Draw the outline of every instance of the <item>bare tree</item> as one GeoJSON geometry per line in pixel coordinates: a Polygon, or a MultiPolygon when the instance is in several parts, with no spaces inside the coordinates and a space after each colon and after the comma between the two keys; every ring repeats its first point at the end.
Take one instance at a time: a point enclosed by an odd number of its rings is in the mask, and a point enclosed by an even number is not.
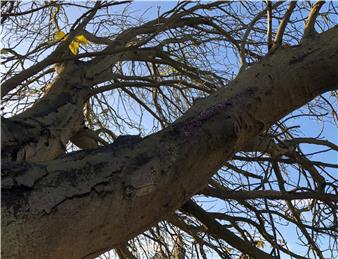
{"type": "Polygon", "coordinates": [[[148,3],[123,1],[80,2],[46,1],[23,2],[1,1],[3,36],[1,54],[3,68],[1,89],[2,103],[1,133],[2,155],[2,258],[93,258],[102,254],[102,259],[112,256],[103,253],[113,248],[119,258],[208,258],[210,254],[216,254],[221,258],[280,258],[285,255],[295,258],[334,258],[337,254],[337,183],[335,158],[338,147],[321,133],[316,136],[302,131],[302,124],[313,125],[320,122],[323,130],[336,122],[335,100],[338,81],[338,51],[337,2],[314,2],[172,2],[147,9],[148,3]],[[290,246],[289,238],[298,238],[299,245],[290,246]],[[317,159],[323,154],[332,160],[317,159]],[[285,234],[288,228],[293,234],[285,234]]]}

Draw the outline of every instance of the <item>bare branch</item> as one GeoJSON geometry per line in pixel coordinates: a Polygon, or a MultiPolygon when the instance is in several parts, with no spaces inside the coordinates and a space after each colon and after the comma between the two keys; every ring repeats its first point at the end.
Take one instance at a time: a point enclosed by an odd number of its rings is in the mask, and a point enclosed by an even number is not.
{"type": "Polygon", "coordinates": [[[273,44],[272,39],[272,11],[271,2],[270,0],[266,0],[267,8],[267,40],[268,50],[270,50],[271,49],[273,44]]]}
{"type": "Polygon", "coordinates": [[[256,199],[258,198],[274,200],[288,200],[309,199],[313,199],[320,200],[326,202],[338,202],[338,198],[334,195],[330,194],[326,194],[315,192],[305,192],[283,191],[275,191],[271,190],[265,191],[255,191],[241,190],[237,191],[231,190],[221,190],[214,188],[209,187],[205,189],[198,193],[205,195],[218,198],[225,200],[230,199],[239,200],[256,199]]]}
{"type": "Polygon", "coordinates": [[[275,37],[273,49],[272,51],[281,46],[282,42],[283,34],[284,36],[285,29],[288,23],[292,13],[295,7],[296,7],[297,1],[291,1],[285,14],[280,24],[275,37]]]}
{"type": "MultiPolygon", "coordinates": [[[[247,28],[245,32],[241,41],[240,50],[240,61],[242,66],[246,66],[245,55],[245,45],[246,47],[248,37],[251,31],[255,25],[257,21],[266,15],[268,8],[267,6],[266,8],[255,16],[247,26],[247,28]]],[[[281,2],[277,2],[274,4],[273,4],[271,8],[272,10],[283,4],[282,0],[281,2]]]]}
{"type": "Polygon", "coordinates": [[[271,259],[277,257],[271,256],[271,255],[260,250],[254,246],[250,243],[238,237],[211,217],[208,214],[208,213],[195,203],[190,200],[182,206],[181,210],[192,215],[196,218],[207,227],[207,232],[216,237],[217,238],[221,238],[232,246],[243,252],[243,253],[251,256],[255,258],[267,258],[271,259]]]}
{"type": "Polygon", "coordinates": [[[305,26],[303,38],[307,38],[313,36],[315,33],[315,25],[316,19],[318,15],[321,8],[325,2],[326,1],[317,0],[317,1],[313,6],[310,12],[306,21],[305,26]]]}

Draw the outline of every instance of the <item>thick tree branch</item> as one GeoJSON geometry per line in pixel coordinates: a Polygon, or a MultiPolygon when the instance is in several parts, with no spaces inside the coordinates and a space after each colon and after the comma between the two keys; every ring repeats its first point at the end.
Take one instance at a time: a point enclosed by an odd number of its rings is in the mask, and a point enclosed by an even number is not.
{"type": "Polygon", "coordinates": [[[53,159],[57,158],[65,152],[66,145],[71,137],[82,127],[83,117],[83,107],[85,102],[89,95],[92,79],[87,77],[83,68],[84,64],[80,62],[71,62],[65,66],[62,72],[49,86],[48,93],[44,96],[30,108],[22,113],[7,119],[2,120],[2,136],[1,140],[2,148],[2,160],[21,161],[19,160],[41,161],[53,159]]]}
{"type": "Polygon", "coordinates": [[[100,148],[77,152],[56,160],[36,163],[24,161],[3,163],[2,194],[2,235],[2,256],[9,258],[19,258],[23,255],[32,258],[80,258],[94,251],[121,244],[141,233],[178,209],[194,194],[205,187],[213,173],[222,166],[224,160],[229,160],[235,152],[241,150],[250,139],[257,136],[273,123],[293,110],[302,106],[323,92],[337,88],[338,76],[336,69],[338,65],[338,26],[309,41],[305,41],[298,47],[278,50],[260,62],[244,71],[225,88],[221,88],[209,97],[198,102],[183,116],[165,129],[144,139],[130,139],[100,148]]]}

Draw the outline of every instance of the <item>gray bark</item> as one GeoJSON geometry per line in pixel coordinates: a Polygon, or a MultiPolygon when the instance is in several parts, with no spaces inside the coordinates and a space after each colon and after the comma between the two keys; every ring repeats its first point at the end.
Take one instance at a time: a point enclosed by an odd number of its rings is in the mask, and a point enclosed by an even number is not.
{"type": "MultiPolygon", "coordinates": [[[[321,93],[338,88],[338,27],[305,41],[300,46],[281,49],[244,71],[226,87],[198,102],[183,116],[165,129],[141,140],[123,141],[100,148],[81,151],[55,159],[58,155],[48,157],[38,155],[49,150],[45,145],[33,145],[39,138],[33,134],[34,141],[28,140],[22,142],[19,135],[10,130],[11,123],[18,123],[23,129],[29,130],[25,123],[33,116],[40,116],[37,106],[31,108],[27,113],[2,123],[3,143],[15,149],[15,140],[32,150],[30,159],[13,159],[13,152],[8,155],[5,150],[6,160],[2,166],[2,258],[91,258],[138,235],[178,209],[193,195],[204,188],[212,174],[237,151],[241,150],[247,143],[280,118],[305,104],[321,93]]],[[[57,124],[70,123],[78,128],[82,116],[78,109],[86,97],[86,90],[77,97],[69,89],[69,96],[72,100],[75,115],[67,120],[63,119],[57,124]]],[[[56,130],[54,134],[47,135],[66,142],[79,128],[63,133],[56,130]]],[[[56,106],[52,106],[46,115],[52,123],[67,113],[59,107],[58,114],[51,111],[56,106]]],[[[71,79],[71,85],[86,85],[85,75],[80,75],[71,79]]],[[[54,96],[62,95],[63,91],[58,90],[54,96]]],[[[39,127],[35,124],[32,131],[39,127]]],[[[64,77],[68,83],[69,77],[64,77]]],[[[60,107],[67,104],[61,103],[60,107]]],[[[51,137],[45,137],[50,141],[51,137]]]]}

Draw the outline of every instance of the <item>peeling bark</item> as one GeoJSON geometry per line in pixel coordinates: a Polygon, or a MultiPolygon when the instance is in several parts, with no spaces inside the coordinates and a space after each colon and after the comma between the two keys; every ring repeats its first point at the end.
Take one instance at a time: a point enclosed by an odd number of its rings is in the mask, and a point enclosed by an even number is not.
{"type": "Polygon", "coordinates": [[[2,159],[6,161],[19,161],[23,160],[36,161],[40,161],[51,160],[60,157],[65,151],[66,145],[71,137],[77,133],[81,128],[83,120],[83,107],[84,103],[88,97],[92,80],[87,78],[85,71],[85,65],[81,63],[69,62],[65,66],[62,71],[48,87],[48,92],[35,104],[31,108],[16,116],[6,119],[2,119],[2,130],[1,134],[2,148],[2,159]]]}
{"type": "MultiPolygon", "coordinates": [[[[45,114],[49,96],[55,91],[55,100],[62,94],[68,94],[67,89],[53,88],[40,103],[23,114],[11,119],[6,119],[3,125],[5,161],[2,166],[2,258],[91,258],[136,236],[176,210],[194,194],[204,188],[210,177],[223,163],[271,124],[325,91],[337,89],[338,79],[338,27],[305,41],[298,47],[281,49],[244,71],[225,88],[198,102],[183,116],[164,130],[140,140],[122,141],[100,148],[81,151],[50,161],[44,161],[55,157],[48,155],[40,159],[33,155],[31,161],[17,161],[23,159],[11,159],[11,143],[21,136],[10,131],[13,124],[28,130],[33,117],[41,118],[43,122],[47,120],[54,124],[50,128],[58,141],[70,138],[76,131],[70,130],[60,135],[56,129],[55,122],[76,125],[82,116],[78,105],[74,105],[75,118],[56,121],[67,113],[60,107],[70,107],[63,101],[59,106],[52,104],[51,109],[57,109],[60,115],[50,110],[45,114]]],[[[69,85],[70,89],[76,85],[81,86],[77,92],[79,97],[68,95],[76,103],[85,101],[86,91],[80,91],[86,88],[86,80],[80,81],[83,74],[62,85],[69,85]]],[[[37,153],[48,152],[48,147],[39,149],[40,144],[35,144],[31,149],[37,153]]],[[[30,147],[34,141],[30,141],[24,148],[30,147]]],[[[38,138],[33,134],[39,142],[44,137],[38,138]]]]}

